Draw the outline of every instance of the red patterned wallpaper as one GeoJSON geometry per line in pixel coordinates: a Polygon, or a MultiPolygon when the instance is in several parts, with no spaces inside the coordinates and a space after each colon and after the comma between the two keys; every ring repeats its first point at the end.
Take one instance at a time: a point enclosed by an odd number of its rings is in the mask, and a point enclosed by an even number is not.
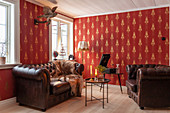
{"type": "MultiPolygon", "coordinates": [[[[25,1],[26,0],[20,0],[20,62],[24,64],[28,64],[43,63],[48,62],[49,58],[49,33],[48,26],[45,24],[34,25],[34,18],[35,18],[40,15],[43,14],[43,8],[33,4],[25,1]]],[[[12,74],[11,68],[6,70],[0,70],[0,100],[2,100],[10,98],[14,96],[15,96],[15,80],[12,74]]]]}
{"type": "Polygon", "coordinates": [[[49,58],[49,29],[47,25],[45,24],[34,25],[34,19],[43,14],[43,8],[39,6],[33,4],[24,0],[20,0],[20,59],[21,63],[25,64],[29,64],[44,63],[48,62],[49,58]]]}
{"type": "MultiPolygon", "coordinates": [[[[94,73],[94,67],[98,65],[101,57],[103,53],[108,53],[112,55],[108,63],[108,67],[112,67],[111,63],[112,64],[116,65],[116,64],[120,64],[120,71],[125,74],[121,76],[121,81],[124,86],[127,78],[127,74],[125,68],[127,64],[162,64],[169,65],[169,7],[166,8],[161,8],[145,10],[113,14],[80,18],[75,19],[74,24],[74,40],[75,54],[76,58],[79,62],[83,62],[80,60],[82,59],[81,52],[77,50],[78,42],[83,40],[88,42],[89,46],[89,51],[84,52],[84,63],[85,67],[84,76],[89,77],[90,72],[89,67],[91,64],[93,67],[93,75],[94,73]],[[166,37],[166,40],[164,41],[161,40],[161,37],[166,37]]],[[[119,84],[117,76],[113,75],[106,75],[106,79],[107,78],[111,79],[111,84],[119,84]]]]}
{"type": "Polygon", "coordinates": [[[15,82],[14,78],[12,74],[12,70],[10,69],[6,69],[2,70],[1,68],[0,73],[0,100],[2,100],[10,98],[14,96],[15,94],[15,87],[14,82],[15,82]]]}

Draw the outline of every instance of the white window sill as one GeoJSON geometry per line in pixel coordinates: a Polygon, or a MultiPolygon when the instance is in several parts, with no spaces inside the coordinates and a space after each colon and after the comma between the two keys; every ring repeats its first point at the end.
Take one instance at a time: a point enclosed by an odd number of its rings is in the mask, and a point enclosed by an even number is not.
{"type": "Polygon", "coordinates": [[[14,64],[0,64],[0,69],[11,69],[16,66],[22,64],[20,63],[16,63],[14,64]]]}

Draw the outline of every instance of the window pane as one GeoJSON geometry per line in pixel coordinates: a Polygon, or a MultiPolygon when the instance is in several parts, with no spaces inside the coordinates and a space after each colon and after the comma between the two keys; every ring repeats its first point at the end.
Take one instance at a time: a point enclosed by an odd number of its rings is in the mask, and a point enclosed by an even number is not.
{"type": "Polygon", "coordinates": [[[67,36],[62,36],[62,42],[64,46],[67,46],[67,36]]]}
{"type": "Polygon", "coordinates": [[[0,17],[0,24],[4,24],[2,25],[6,24],[6,6],[4,6],[0,5],[0,14],[1,12],[0,17]]]}
{"type": "Polygon", "coordinates": [[[1,31],[0,36],[0,42],[5,42],[6,34],[6,29],[4,25],[0,25],[0,33],[1,31]]]}
{"type": "Polygon", "coordinates": [[[5,57],[6,55],[6,46],[5,48],[6,44],[0,44],[0,56],[5,57]]]}
{"type": "Polygon", "coordinates": [[[53,24],[52,27],[52,32],[53,34],[57,34],[58,32],[58,28],[57,24],[53,24]]]}
{"type": "Polygon", "coordinates": [[[61,31],[62,35],[67,35],[67,24],[61,23],[61,31]]]}
{"type": "Polygon", "coordinates": [[[67,56],[67,36],[62,36],[62,42],[67,56]]]}

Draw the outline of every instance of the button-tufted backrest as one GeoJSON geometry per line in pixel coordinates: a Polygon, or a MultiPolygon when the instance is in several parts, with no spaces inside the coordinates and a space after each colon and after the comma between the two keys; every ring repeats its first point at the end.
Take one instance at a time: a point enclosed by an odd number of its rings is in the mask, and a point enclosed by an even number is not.
{"type": "Polygon", "coordinates": [[[140,68],[144,67],[145,68],[155,68],[157,66],[162,66],[158,64],[159,65],[153,64],[140,64],[138,65],[134,64],[132,65],[128,65],[126,66],[126,70],[128,74],[128,79],[136,79],[137,70],[140,68]]]}
{"type": "Polygon", "coordinates": [[[45,68],[50,72],[50,76],[53,76],[56,72],[56,67],[54,63],[50,62],[46,63],[40,64],[34,64],[26,65],[27,67],[32,68],[40,69],[45,68]]]}

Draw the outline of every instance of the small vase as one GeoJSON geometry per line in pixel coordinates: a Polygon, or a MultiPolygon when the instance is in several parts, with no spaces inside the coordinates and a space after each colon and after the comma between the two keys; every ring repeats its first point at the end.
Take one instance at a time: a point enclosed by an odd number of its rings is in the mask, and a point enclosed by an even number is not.
{"type": "Polygon", "coordinates": [[[116,64],[116,73],[120,73],[120,71],[119,64],[116,64]]]}
{"type": "Polygon", "coordinates": [[[6,57],[0,57],[0,64],[5,64],[6,60],[6,57]]]}

